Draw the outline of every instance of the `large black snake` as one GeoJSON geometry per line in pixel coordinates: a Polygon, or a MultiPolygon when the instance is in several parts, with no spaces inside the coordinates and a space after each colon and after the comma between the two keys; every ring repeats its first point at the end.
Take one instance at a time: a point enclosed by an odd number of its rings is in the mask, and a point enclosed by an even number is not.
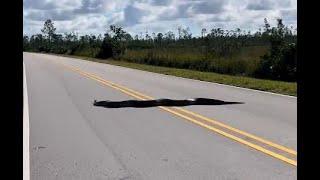
{"type": "Polygon", "coordinates": [[[100,106],[108,108],[112,108],[131,107],[143,108],[145,107],[166,106],[177,106],[198,105],[216,105],[237,104],[243,104],[240,102],[228,102],[214,99],[200,98],[194,98],[196,99],[178,100],[166,99],[146,100],[143,101],[139,100],[116,101],[98,101],[94,100],[93,106],[100,106]]]}

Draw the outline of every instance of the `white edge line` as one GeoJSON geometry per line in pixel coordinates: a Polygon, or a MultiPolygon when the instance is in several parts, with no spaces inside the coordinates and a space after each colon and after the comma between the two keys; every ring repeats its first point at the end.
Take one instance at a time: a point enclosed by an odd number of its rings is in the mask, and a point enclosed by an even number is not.
{"type": "MultiPolygon", "coordinates": [[[[266,91],[259,90],[247,88],[235,86],[225,84],[214,82],[203,81],[195,79],[191,79],[182,77],[174,76],[175,77],[183,79],[193,80],[194,81],[208,83],[214,84],[222,86],[226,86],[228,87],[241,89],[250,91],[254,91],[256,92],[268,94],[281,96],[286,97],[293,98],[297,98],[296,96],[292,96],[288,95],[275,93],[266,91]]],[[[165,76],[169,76],[171,75],[167,75],[165,76]]],[[[163,75],[165,75],[164,73],[163,75]]]]}
{"type": "Polygon", "coordinates": [[[29,142],[29,109],[28,98],[27,87],[26,76],[25,65],[23,61],[23,180],[30,180],[30,161],[29,142]]]}
{"type": "Polygon", "coordinates": [[[265,91],[264,91],[253,89],[241,87],[229,85],[215,82],[211,82],[194,79],[187,78],[170,75],[169,75],[158,73],[147,71],[131,68],[121,66],[117,65],[112,65],[112,64],[96,62],[82,59],[74,57],[68,57],[53,55],[49,54],[45,54],[48,55],[60,57],[73,59],[80,60],[87,62],[89,62],[101,64],[115,66],[122,68],[134,70],[143,71],[149,73],[165,76],[169,77],[173,77],[182,79],[186,80],[190,80],[198,82],[213,84],[222,86],[226,86],[228,87],[241,89],[245,90],[258,92],[268,94],[275,95],[292,98],[298,98],[295,96],[293,96],[276,93],[265,91]]]}
{"type": "MultiPolygon", "coordinates": [[[[253,89],[241,87],[229,85],[215,82],[204,81],[195,79],[187,78],[171,75],[164,74],[158,73],[142,70],[131,68],[116,65],[110,64],[106,64],[108,65],[119,66],[117,67],[123,68],[136,70],[159,75],[170,77],[179,78],[181,79],[194,81],[204,83],[213,84],[217,85],[230,87],[232,88],[236,88],[249,91],[254,91],[256,92],[268,94],[281,96],[286,97],[293,98],[297,98],[296,96],[292,96],[288,95],[275,93],[266,91],[264,91],[253,89]]],[[[94,63],[98,63],[100,62],[96,62],[94,63]]],[[[103,64],[105,63],[101,63],[99,64],[103,64]]]]}
{"type": "MultiPolygon", "coordinates": [[[[230,87],[232,88],[236,88],[249,91],[254,91],[256,92],[268,94],[275,95],[292,98],[298,98],[295,96],[293,96],[281,94],[265,91],[258,90],[254,89],[245,88],[236,86],[229,85],[215,82],[211,82],[194,79],[187,78],[171,75],[164,74],[158,73],[142,70],[131,68],[106,63],[107,64],[103,63],[97,62],[85,60],[77,58],[71,58],[74,59],[81,60],[83,61],[95,63],[107,65],[116,66],[120,68],[122,68],[134,70],[141,71],[158,75],[170,77],[179,78],[181,79],[194,81],[204,83],[213,84],[217,85],[230,87]]],[[[68,58],[70,57],[66,57],[64,58],[68,58]]]]}

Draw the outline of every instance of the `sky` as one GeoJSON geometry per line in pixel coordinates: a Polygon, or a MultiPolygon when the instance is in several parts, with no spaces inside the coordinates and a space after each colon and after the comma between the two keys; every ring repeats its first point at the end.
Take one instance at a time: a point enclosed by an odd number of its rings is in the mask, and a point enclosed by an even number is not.
{"type": "Polygon", "coordinates": [[[232,30],[239,28],[248,31],[254,32],[263,27],[264,21],[266,17],[272,26],[276,25],[276,18],[282,18],[285,25],[295,28],[297,27],[297,4],[296,0],[23,0],[23,31],[25,35],[30,35],[40,33],[45,20],[49,19],[53,20],[54,24],[57,29],[57,33],[74,32],[81,35],[88,34],[104,34],[111,24],[119,25],[132,35],[149,33],[149,34],[162,32],[163,33],[170,31],[176,33],[179,26],[183,28],[189,27],[194,36],[200,36],[202,27],[208,30],[215,28],[220,28],[232,30]]]}

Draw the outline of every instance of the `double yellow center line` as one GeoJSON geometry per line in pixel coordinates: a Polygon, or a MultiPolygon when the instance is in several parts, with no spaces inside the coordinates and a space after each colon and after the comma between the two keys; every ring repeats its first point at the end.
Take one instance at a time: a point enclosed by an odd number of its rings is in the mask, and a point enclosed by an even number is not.
{"type": "MultiPolygon", "coordinates": [[[[274,143],[270,141],[251,134],[235,128],[220,122],[201,115],[197,113],[181,108],[173,107],[166,107],[160,106],[159,108],[165,111],[175,115],[207,129],[214,132],[224,136],[237,142],[245,145],[287,163],[297,167],[297,163],[296,159],[297,153],[296,151],[278,144],[274,143]]],[[[128,95],[140,100],[150,100],[154,98],[115,83],[104,79],[94,74],[83,71],[81,69],[61,63],[55,62],[68,69],[78,73],[86,77],[96,81],[103,85],[107,86],[120,91],[128,95]]]]}

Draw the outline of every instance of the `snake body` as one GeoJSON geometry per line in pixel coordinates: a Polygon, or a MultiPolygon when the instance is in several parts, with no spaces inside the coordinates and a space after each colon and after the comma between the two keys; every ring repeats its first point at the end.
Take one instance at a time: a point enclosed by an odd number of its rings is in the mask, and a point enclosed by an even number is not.
{"type": "Polygon", "coordinates": [[[219,100],[214,99],[200,98],[194,98],[196,99],[179,100],[165,99],[147,100],[143,101],[137,100],[115,101],[97,101],[95,100],[93,104],[95,106],[100,106],[108,108],[133,107],[141,108],[145,107],[164,106],[177,106],[198,105],[214,105],[235,104],[239,104],[239,102],[227,102],[219,100]]]}

